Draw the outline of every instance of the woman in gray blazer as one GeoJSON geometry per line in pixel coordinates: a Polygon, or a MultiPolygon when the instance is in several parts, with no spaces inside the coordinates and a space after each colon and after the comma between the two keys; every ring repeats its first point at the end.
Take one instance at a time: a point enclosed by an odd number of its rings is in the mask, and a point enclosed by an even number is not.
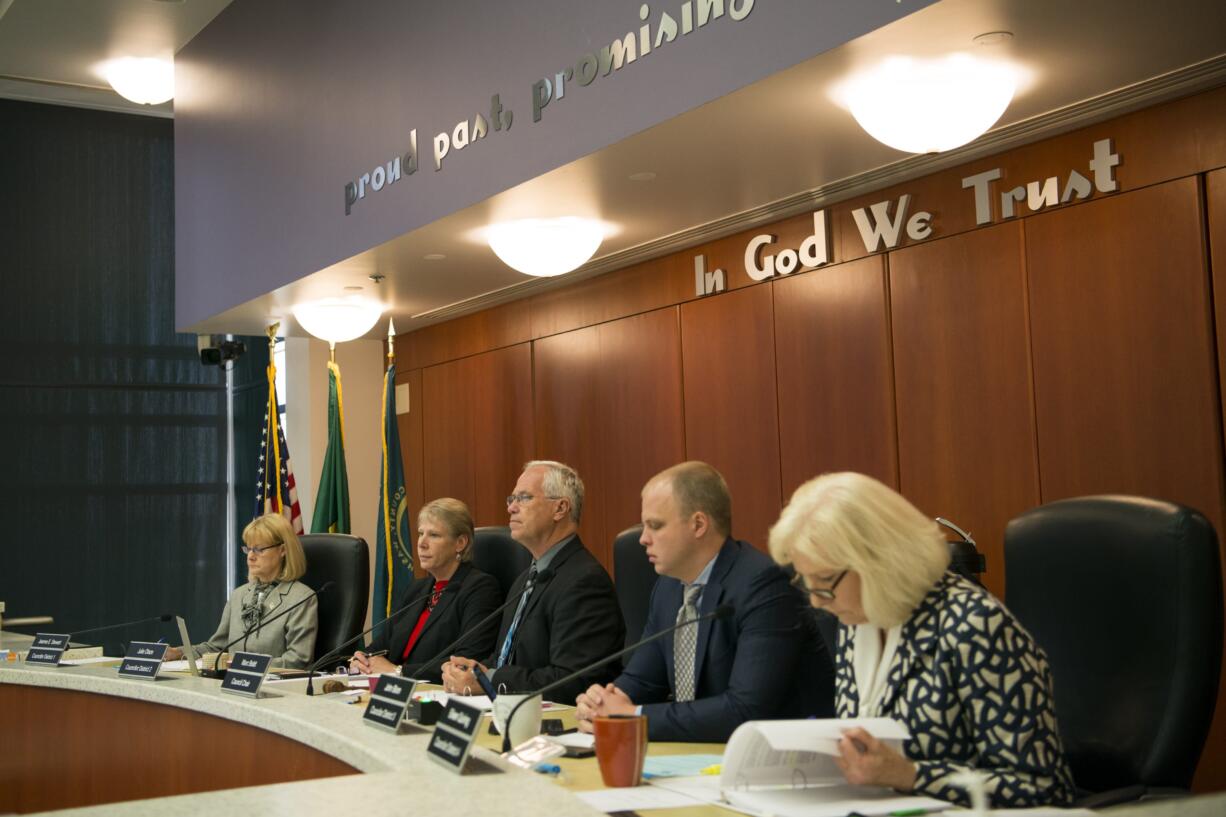
{"type": "MultiPolygon", "coordinates": [[[[217,652],[249,629],[256,628],[231,649],[272,655],[274,665],[290,668],[304,668],[311,662],[317,633],[317,601],[313,598],[265,627],[260,624],[309,596],[312,590],[298,580],[306,571],[306,562],[301,543],[287,520],[277,513],[269,513],[252,521],[243,531],[243,551],[246,555],[249,581],[234,591],[226,604],[217,630],[209,640],[195,646],[197,653],[217,652]]],[[[181,651],[171,647],[166,656],[171,660],[181,657],[181,651]]]]}

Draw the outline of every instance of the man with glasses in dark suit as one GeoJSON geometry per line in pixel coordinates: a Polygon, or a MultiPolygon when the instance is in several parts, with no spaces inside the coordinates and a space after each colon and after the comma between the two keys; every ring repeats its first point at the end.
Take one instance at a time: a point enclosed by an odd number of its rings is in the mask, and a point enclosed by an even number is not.
{"type": "MultiPolygon", "coordinates": [[[[453,656],[443,667],[443,682],[447,691],[475,693],[481,688],[473,672],[483,672],[497,691],[525,692],[540,688],[622,648],[626,631],[609,574],[586,549],[578,535],[584,492],[583,482],[571,467],[553,461],[534,461],[527,464],[507,502],[511,536],[531,553],[534,562],[511,586],[509,598],[523,592],[519,602],[504,612],[494,654],[480,661],[468,656],[453,656]]],[[[557,700],[571,700],[591,684],[608,682],[618,674],[619,663],[614,662],[558,688],[550,695],[557,700]]]]}

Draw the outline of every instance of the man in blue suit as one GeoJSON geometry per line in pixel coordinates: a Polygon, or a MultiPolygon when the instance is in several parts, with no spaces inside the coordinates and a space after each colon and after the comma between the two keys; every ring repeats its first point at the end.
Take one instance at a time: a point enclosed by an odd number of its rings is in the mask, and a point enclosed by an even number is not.
{"type": "Polygon", "coordinates": [[[576,699],[580,729],[590,732],[594,716],[641,713],[647,716],[651,741],[725,742],[740,723],[759,719],[833,715],[833,667],[802,594],[790,585],[787,576],[769,557],[745,542],[731,539],[731,501],[726,483],[717,470],[702,462],[686,462],[661,472],[647,483],[642,492],[642,544],[661,579],[654,585],[644,637],[727,604],[734,608],[734,615],[689,627],[637,649],[623,673],[611,685],[593,685],[576,699]]]}

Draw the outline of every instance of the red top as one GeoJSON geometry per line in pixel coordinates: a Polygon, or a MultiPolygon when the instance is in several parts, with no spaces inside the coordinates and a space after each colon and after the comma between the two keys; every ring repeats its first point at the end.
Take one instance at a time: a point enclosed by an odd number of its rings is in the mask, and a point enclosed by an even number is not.
{"type": "Polygon", "coordinates": [[[437,604],[444,588],[449,584],[449,580],[440,580],[435,582],[432,593],[425,607],[419,617],[408,641],[407,645],[401,658],[402,662],[407,661],[432,611],[437,604]]]}

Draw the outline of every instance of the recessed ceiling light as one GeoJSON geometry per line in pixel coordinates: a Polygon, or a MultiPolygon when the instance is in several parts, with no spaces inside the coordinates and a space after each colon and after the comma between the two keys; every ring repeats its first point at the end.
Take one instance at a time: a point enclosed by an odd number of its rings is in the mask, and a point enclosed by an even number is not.
{"type": "Polygon", "coordinates": [[[423,256],[423,259],[429,261],[438,261],[446,259],[446,255],[441,253],[430,253],[423,256]]]}
{"type": "Polygon", "coordinates": [[[646,182],[653,181],[657,175],[655,172],[647,171],[642,172],[637,172],[632,174],[628,177],[631,181],[640,182],[646,182]]]}

